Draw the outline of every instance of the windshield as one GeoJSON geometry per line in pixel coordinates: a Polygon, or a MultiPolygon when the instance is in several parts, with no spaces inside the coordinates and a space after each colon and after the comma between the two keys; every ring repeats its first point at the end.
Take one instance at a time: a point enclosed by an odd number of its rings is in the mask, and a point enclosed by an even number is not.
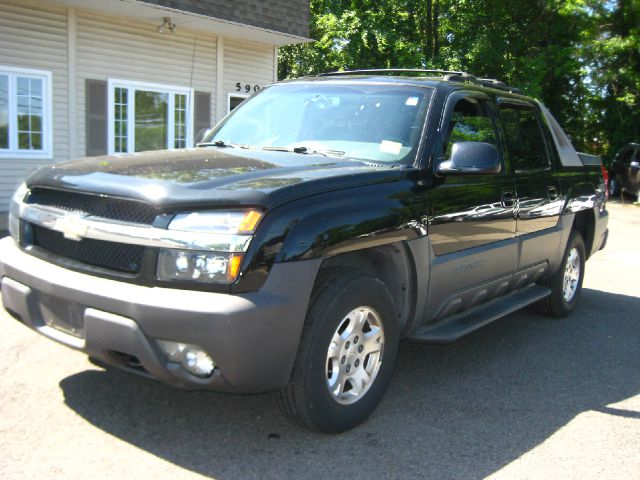
{"type": "Polygon", "coordinates": [[[389,84],[325,84],[315,83],[278,84],[265,89],[233,111],[231,115],[205,138],[200,145],[235,146],[273,150],[293,151],[297,153],[317,153],[330,156],[347,157],[382,162],[409,162],[413,157],[419,141],[432,90],[428,88],[389,84]]]}

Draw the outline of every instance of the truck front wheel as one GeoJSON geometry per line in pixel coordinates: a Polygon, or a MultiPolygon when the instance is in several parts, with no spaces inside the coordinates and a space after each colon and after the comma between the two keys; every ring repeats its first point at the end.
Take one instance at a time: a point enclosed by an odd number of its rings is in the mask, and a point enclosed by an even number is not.
{"type": "Polygon", "coordinates": [[[330,433],[337,433],[353,428],[368,418],[382,398],[390,382],[396,361],[399,338],[398,317],[394,301],[385,284],[377,278],[354,270],[336,269],[323,273],[315,288],[303,330],[299,350],[289,386],[278,393],[279,405],[285,416],[314,430],[330,433]]]}

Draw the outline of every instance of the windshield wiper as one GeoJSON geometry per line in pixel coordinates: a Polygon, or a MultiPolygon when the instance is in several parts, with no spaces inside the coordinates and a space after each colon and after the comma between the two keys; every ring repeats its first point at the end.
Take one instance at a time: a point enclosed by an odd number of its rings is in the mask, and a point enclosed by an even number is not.
{"type": "Polygon", "coordinates": [[[221,140],[218,140],[214,142],[202,142],[197,144],[196,147],[218,147],[225,148],[223,147],[248,149],[251,148],[250,145],[242,144],[228,143],[221,140]]]}
{"type": "Polygon", "coordinates": [[[345,155],[345,151],[327,149],[323,150],[318,150],[310,149],[304,146],[289,147],[279,146],[266,146],[260,148],[263,150],[272,151],[276,151],[289,152],[301,154],[317,154],[325,156],[341,157],[345,155]]]}

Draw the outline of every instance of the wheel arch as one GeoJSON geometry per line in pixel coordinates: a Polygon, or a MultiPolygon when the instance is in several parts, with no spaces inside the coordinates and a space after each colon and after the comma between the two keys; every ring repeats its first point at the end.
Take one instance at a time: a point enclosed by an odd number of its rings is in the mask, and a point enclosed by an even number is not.
{"type": "Polygon", "coordinates": [[[595,213],[593,209],[576,212],[572,228],[578,231],[582,236],[585,246],[586,259],[588,259],[592,252],[595,234],[595,213]]]}
{"type": "Polygon", "coordinates": [[[376,277],[383,281],[389,290],[394,300],[398,314],[399,327],[402,333],[410,326],[416,311],[417,287],[417,273],[416,264],[412,254],[405,242],[394,243],[341,254],[325,258],[320,267],[317,278],[321,278],[323,271],[331,268],[344,267],[356,269],[376,277]]]}

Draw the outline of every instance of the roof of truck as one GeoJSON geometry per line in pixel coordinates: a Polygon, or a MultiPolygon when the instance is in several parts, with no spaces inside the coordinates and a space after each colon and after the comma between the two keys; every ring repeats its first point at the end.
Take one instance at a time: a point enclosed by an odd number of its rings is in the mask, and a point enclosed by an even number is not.
{"type": "Polygon", "coordinates": [[[368,69],[364,70],[352,70],[323,73],[315,76],[309,76],[287,80],[281,83],[314,82],[362,82],[391,83],[434,88],[444,92],[464,89],[483,91],[494,94],[529,101],[536,101],[522,94],[518,88],[510,86],[500,80],[478,77],[465,72],[438,70],[416,69],[368,69]]]}

